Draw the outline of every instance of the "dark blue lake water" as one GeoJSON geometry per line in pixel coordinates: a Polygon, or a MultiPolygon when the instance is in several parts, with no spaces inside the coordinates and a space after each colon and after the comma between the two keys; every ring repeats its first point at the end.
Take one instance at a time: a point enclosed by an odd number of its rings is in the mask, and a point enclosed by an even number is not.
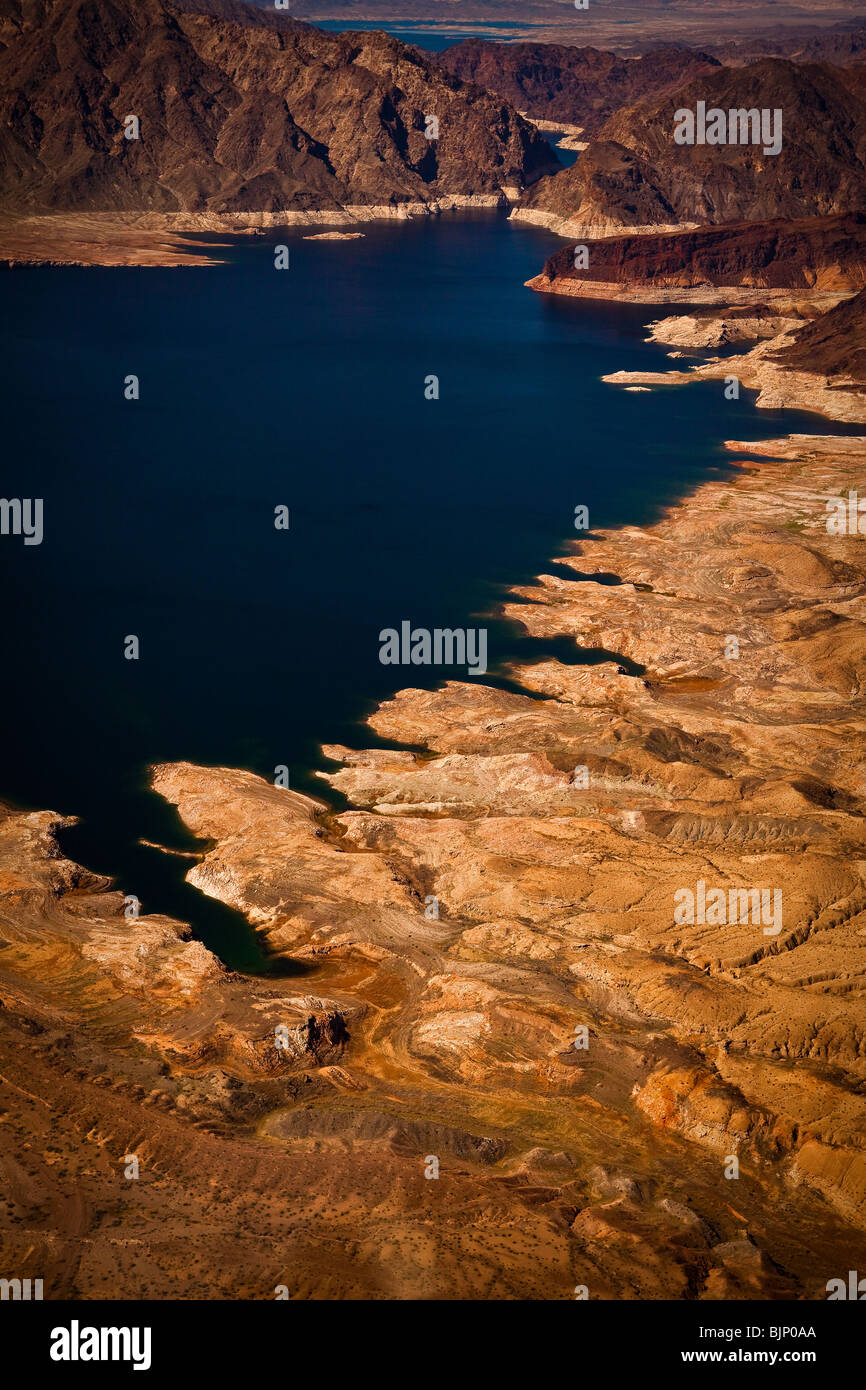
{"type": "MultiPolygon", "coordinates": [[[[173,759],[246,767],[272,778],[276,765],[289,765],[292,786],[322,795],[320,742],[367,746],[376,740],[359,722],[377,701],[401,687],[466,676],[464,671],[380,665],[379,631],[408,619],[422,628],[476,626],[511,583],[529,580],[574,538],[574,507],[586,503],[593,526],[646,522],[712,471],[729,467],[722,440],[826,428],[817,416],[755,412],[750,399],[725,402],[720,382],[634,395],[599,382],[606,371],[666,365],[663,350],[643,342],[646,309],[543,297],[523,288],[559,240],[493,213],[369,226],[361,240],[319,243],[283,234],[291,249],[291,269],[275,270],[272,242],[239,238],[227,266],[177,269],[19,268],[0,275],[3,312],[5,460],[2,495],[45,499],[44,543],[0,536],[5,666],[0,798],[82,817],[63,840],[65,851],[141,898],[143,909],[183,917],[231,966],[261,969],[261,951],[235,915],[183,883],[184,861],[139,845],[140,837],[183,848],[191,843],[171,810],[145,788],[148,764],[173,759]],[[140,377],[140,400],[124,400],[124,377],[140,377]],[[140,660],[124,660],[124,637],[140,637],[140,660]],[[290,507],[290,531],[274,529],[274,508],[290,507]],[[429,374],[439,377],[440,399],[424,399],[429,374]]],[[[491,664],[542,650],[489,622],[491,664]]],[[[580,659],[569,642],[558,653],[580,659]]]]}

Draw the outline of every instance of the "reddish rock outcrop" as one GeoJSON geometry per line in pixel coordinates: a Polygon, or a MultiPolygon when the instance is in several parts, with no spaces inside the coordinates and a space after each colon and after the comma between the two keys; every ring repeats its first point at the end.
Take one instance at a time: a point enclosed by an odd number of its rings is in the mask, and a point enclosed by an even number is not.
{"type": "Polygon", "coordinates": [[[801,290],[849,293],[866,285],[866,214],[855,213],[823,218],[740,223],[677,233],[611,237],[589,242],[585,266],[576,267],[575,245],[564,246],[549,258],[538,277],[528,283],[535,289],[569,293],[572,287],[597,283],[638,291],[698,287],[801,290]]]}

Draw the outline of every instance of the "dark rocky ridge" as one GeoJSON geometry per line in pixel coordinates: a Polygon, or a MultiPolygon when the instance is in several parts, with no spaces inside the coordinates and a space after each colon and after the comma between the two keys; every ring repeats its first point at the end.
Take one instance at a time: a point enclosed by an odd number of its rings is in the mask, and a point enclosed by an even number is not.
{"type": "Polygon", "coordinates": [[[574,245],[564,246],[548,259],[537,281],[595,281],[635,286],[682,287],[711,285],[774,289],[850,290],[866,285],[866,213],[833,217],[707,227],[676,234],[651,234],[603,239],[590,243],[588,268],[576,270],[574,263],[574,245]]]}
{"type": "Polygon", "coordinates": [[[541,182],[522,199],[522,207],[549,219],[570,220],[575,231],[606,236],[627,229],[823,216],[842,213],[866,203],[866,85],[863,67],[845,68],[768,59],[743,68],[722,68],[687,85],[675,95],[625,108],[610,119],[573,167],[541,182]],[[780,108],[783,113],[783,147],[778,155],[765,156],[760,145],[676,145],[673,136],[677,108],[695,109],[698,100],[727,111],[733,108],[780,108]]]}
{"type": "Polygon", "coordinates": [[[794,370],[823,373],[828,376],[848,378],[866,388],[866,289],[853,297],[844,301],[797,332],[794,343],[775,354],[775,360],[794,370]]]}
{"type": "Polygon", "coordinates": [[[632,61],[595,48],[543,43],[489,43],[473,37],[441,52],[438,60],[451,74],[494,92],[534,118],[580,125],[592,134],[619,108],[648,98],[660,98],[682,87],[689,81],[718,67],[718,61],[707,54],[679,47],[665,47],[632,61]]]}
{"type": "Polygon", "coordinates": [[[331,35],[278,16],[243,12],[240,21],[173,7],[162,0],[4,0],[0,12],[0,113],[0,170],[6,211],[233,213],[330,210],[347,205],[393,205],[454,195],[498,195],[503,188],[520,189],[558,164],[547,142],[505,102],[462,84],[418,52],[383,34],[331,35]],[[132,112],[141,120],[141,139],[125,140],[122,122],[132,112]],[[438,116],[440,139],[430,142],[424,134],[427,113],[438,116]]]}
{"type": "Polygon", "coordinates": [[[784,56],[800,62],[830,62],[836,64],[862,62],[866,56],[866,26],[850,21],[828,30],[813,27],[801,32],[787,33],[778,29],[758,35],[753,34],[721,45],[710,45],[711,51],[724,62],[746,61],[757,56],[784,56]]]}

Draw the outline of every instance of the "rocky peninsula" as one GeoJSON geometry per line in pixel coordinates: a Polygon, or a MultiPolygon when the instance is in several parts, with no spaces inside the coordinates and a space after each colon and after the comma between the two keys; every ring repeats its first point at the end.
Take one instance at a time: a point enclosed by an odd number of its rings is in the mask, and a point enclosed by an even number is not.
{"type": "Polygon", "coordinates": [[[731,441],[732,478],[705,483],[651,527],[592,534],[508,602],[507,613],[531,635],[564,634],[629,658],[643,674],[547,661],[511,671],[520,693],[474,683],[401,691],[369,720],[390,749],[324,749],[337,766],[326,778],[350,800],[343,813],[242,771],[175,764],[154,768],[153,785],[206,844],[188,875],[201,890],[237,907],[302,977],[234,977],[177,922],[127,918],[119,895],[58,855],[51,813],[7,813],[2,823],[0,1067],[6,1192],[15,1265],[50,1272],[53,1295],[270,1297],[281,1282],[297,1297],[573,1298],[576,1285],[594,1297],[823,1298],[826,1279],[856,1264],[866,1215],[864,1024],[865,839],[863,537],[829,532],[827,503],[862,484],[866,440],[796,436],[759,445],[731,441]],[[783,891],[780,927],[676,921],[676,894],[702,885],[783,891]],[[130,1197],[121,1166],[130,1152],[140,1156],[143,1180],[130,1197]]]}

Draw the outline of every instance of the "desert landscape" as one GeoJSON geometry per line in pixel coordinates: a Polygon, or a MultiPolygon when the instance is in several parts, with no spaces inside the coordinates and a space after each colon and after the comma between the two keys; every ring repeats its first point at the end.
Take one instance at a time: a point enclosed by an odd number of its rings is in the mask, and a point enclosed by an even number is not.
{"type": "MultiPolygon", "coordinates": [[[[190,0],[1,0],[3,274],[172,272],[203,277],[214,295],[234,250],[294,228],[342,242],[322,250],[346,257],[372,225],[479,210],[559,238],[522,291],[541,306],[632,305],[672,366],[599,372],[613,413],[624,392],[664,392],[674,412],[693,390],[754,394],[755,412],[807,412],[814,427],[725,440],[726,463],[647,523],[577,526],[531,583],[516,581],[495,612],[525,638],[573,646],[573,658],[512,661],[491,680],[395,674],[393,693],[368,705],[354,746],[323,743],[319,797],[246,768],[169,758],[149,766],[148,790],[178,816],[194,847],[176,850],[187,884],[243,916],[277,969],[253,974],[228,967],[185,920],[139,908],[131,888],[68,858],[62,840],[77,807],[4,805],[0,828],[0,1275],[43,1281],[46,1299],[826,1302],[831,1281],[862,1268],[866,1219],[866,432],[866,220],[866,92],[860,33],[844,5],[792,14],[771,45],[757,15],[747,51],[724,24],[712,43],[702,5],[678,6],[646,51],[579,47],[539,5],[541,36],[506,44],[472,36],[436,54],[382,33],[333,33],[250,6],[190,0]],[[783,111],[784,144],[776,157],[753,145],[675,145],[675,112],[699,103],[783,111]],[[124,141],[125,114],[138,112],[145,140],[124,141]],[[430,110],[441,120],[435,145],[423,133],[430,110]]],[[[378,20],[375,8],[332,6],[314,19],[378,20]]],[[[515,22],[510,8],[489,5],[471,17],[515,22]]],[[[564,440],[577,414],[557,401],[564,440]]]]}

